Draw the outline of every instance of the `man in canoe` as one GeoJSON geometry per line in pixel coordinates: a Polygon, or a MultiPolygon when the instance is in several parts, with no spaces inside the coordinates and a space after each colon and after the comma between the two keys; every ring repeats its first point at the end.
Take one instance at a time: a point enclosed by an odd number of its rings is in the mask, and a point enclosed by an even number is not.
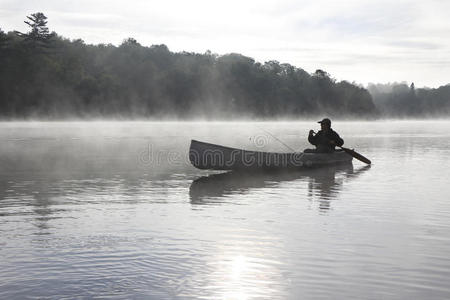
{"type": "Polygon", "coordinates": [[[312,152],[327,153],[335,151],[335,146],[342,146],[344,143],[343,139],[331,128],[331,120],[327,118],[317,122],[321,124],[321,130],[316,133],[312,130],[309,131],[308,141],[312,144],[316,146],[316,149],[306,149],[305,152],[312,152]]]}

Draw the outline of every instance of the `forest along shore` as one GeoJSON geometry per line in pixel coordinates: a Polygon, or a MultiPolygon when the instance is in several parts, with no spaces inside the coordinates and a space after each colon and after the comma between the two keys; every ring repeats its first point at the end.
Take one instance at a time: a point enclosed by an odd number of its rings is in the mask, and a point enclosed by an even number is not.
{"type": "Polygon", "coordinates": [[[368,89],[354,83],[336,80],[323,69],[310,73],[301,68],[274,60],[261,63],[240,54],[217,55],[209,51],[203,54],[187,52],[171,52],[166,45],[143,46],[133,38],[126,38],[120,46],[109,44],[87,45],[81,39],[69,40],[51,31],[47,25],[47,17],[42,13],[35,13],[27,17],[30,32],[23,33],[16,31],[6,33],[0,30],[0,119],[35,118],[88,118],[109,117],[132,118],[138,117],[209,118],[292,118],[325,115],[332,117],[369,118],[390,117],[448,117],[450,113],[450,84],[434,89],[416,88],[414,84],[370,84],[368,89]]]}

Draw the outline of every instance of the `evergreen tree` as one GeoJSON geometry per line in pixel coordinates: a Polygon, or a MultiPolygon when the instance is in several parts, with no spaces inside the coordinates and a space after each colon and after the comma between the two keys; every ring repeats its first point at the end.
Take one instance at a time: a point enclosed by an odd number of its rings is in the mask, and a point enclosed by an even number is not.
{"type": "Polygon", "coordinates": [[[26,33],[23,33],[16,31],[16,34],[21,37],[26,41],[32,42],[34,44],[38,44],[42,45],[48,42],[55,34],[49,32],[47,25],[47,17],[41,12],[36,13],[30,15],[32,16],[27,16],[28,21],[23,21],[30,27],[30,31],[26,33]]]}

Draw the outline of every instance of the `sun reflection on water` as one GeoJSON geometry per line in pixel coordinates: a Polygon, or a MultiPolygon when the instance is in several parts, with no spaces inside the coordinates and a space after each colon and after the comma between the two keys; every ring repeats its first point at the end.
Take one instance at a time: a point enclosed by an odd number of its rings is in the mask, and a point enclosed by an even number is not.
{"type": "Polygon", "coordinates": [[[276,294],[283,293],[274,286],[276,282],[279,282],[281,275],[279,271],[274,265],[276,261],[267,261],[257,258],[258,254],[253,255],[249,252],[247,253],[243,252],[237,253],[235,252],[229,255],[223,255],[217,259],[216,265],[217,267],[211,276],[211,281],[214,283],[210,287],[213,291],[214,296],[208,298],[210,299],[237,300],[260,299],[260,298],[269,299],[276,294]]]}
{"type": "Polygon", "coordinates": [[[226,279],[223,283],[223,290],[224,292],[221,298],[223,299],[244,300],[250,299],[250,293],[249,295],[250,286],[248,281],[255,275],[256,269],[252,269],[250,265],[246,256],[240,254],[225,262],[225,271],[228,275],[226,279]]]}

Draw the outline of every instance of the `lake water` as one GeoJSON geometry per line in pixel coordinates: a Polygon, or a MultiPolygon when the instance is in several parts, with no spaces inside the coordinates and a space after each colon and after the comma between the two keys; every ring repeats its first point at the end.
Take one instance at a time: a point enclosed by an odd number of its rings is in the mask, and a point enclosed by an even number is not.
{"type": "Polygon", "coordinates": [[[337,122],[332,125],[345,140],[345,144],[370,158],[373,163],[370,168],[355,159],[352,165],[276,174],[268,173],[248,175],[197,170],[187,160],[190,138],[250,150],[289,151],[260,128],[267,130],[295,149],[308,148],[306,140],[309,129],[319,129],[315,122],[210,123],[194,122],[0,122],[0,299],[42,298],[49,299],[77,298],[175,299],[450,299],[450,122],[397,121],[393,122],[337,122]]]}

